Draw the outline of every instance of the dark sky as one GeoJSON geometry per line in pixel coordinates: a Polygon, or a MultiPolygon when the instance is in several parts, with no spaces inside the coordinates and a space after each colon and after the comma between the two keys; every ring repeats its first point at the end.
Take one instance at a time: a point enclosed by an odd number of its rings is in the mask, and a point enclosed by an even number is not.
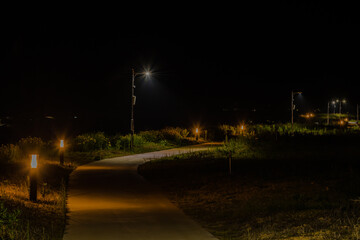
{"type": "Polygon", "coordinates": [[[15,16],[2,22],[1,61],[0,117],[10,116],[12,123],[38,129],[46,125],[43,121],[53,121],[52,129],[70,126],[87,130],[129,131],[131,68],[139,72],[150,67],[154,74],[151,80],[145,81],[139,77],[136,81],[137,104],[135,110],[136,129],[141,130],[173,125],[190,126],[195,123],[213,124],[246,120],[261,121],[267,120],[286,121],[290,115],[290,93],[292,89],[303,91],[302,99],[296,99],[301,111],[326,110],[327,101],[334,97],[342,97],[348,99],[347,111],[354,111],[354,107],[359,101],[358,72],[359,42],[357,27],[354,23],[355,7],[348,5],[341,5],[329,2],[281,1],[277,3],[257,3],[234,5],[217,3],[212,5],[147,5],[121,6],[71,12],[50,10],[44,16],[33,13],[25,16],[15,16]],[[43,120],[46,115],[56,118],[43,120]]]}

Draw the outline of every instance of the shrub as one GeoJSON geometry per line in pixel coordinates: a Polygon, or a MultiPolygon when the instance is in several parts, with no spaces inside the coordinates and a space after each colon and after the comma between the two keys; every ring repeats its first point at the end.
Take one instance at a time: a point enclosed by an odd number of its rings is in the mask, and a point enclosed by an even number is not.
{"type": "Polygon", "coordinates": [[[0,202],[0,239],[14,239],[13,234],[16,230],[17,225],[18,225],[20,213],[20,210],[9,211],[8,209],[4,207],[4,203],[0,202]]]}
{"type": "Polygon", "coordinates": [[[151,142],[157,143],[165,139],[161,131],[153,130],[149,130],[151,131],[143,131],[139,133],[139,136],[143,137],[146,141],[151,142]]]}
{"type": "Polygon", "coordinates": [[[16,145],[12,144],[9,144],[5,145],[1,145],[0,148],[0,162],[6,162],[4,163],[13,162],[17,160],[21,157],[21,153],[19,147],[16,145]]]}
{"type": "Polygon", "coordinates": [[[35,137],[25,137],[27,138],[22,138],[18,141],[18,145],[20,149],[21,155],[21,157],[26,157],[30,154],[35,153],[41,154],[44,150],[45,144],[41,138],[35,137]]]}
{"type": "Polygon", "coordinates": [[[98,150],[109,149],[111,146],[110,140],[107,138],[103,132],[99,132],[95,133],[78,135],[74,140],[73,145],[73,150],[78,151],[93,151],[98,150]]]}

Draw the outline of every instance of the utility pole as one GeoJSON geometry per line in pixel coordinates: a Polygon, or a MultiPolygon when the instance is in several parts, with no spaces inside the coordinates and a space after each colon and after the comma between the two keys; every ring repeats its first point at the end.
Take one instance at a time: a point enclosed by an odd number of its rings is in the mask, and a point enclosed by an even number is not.
{"type": "Polygon", "coordinates": [[[133,68],[132,69],[132,76],[131,93],[131,132],[130,147],[131,151],[133,151],[134,145],[134,108],[135,100],[134,91],[135,87],[134,83],[135,79],[135,72],[133,68]]]}
{"type": "Polygon", "coordinates": [[[291,93],[291,125],[293,128],[293,116],[294,104],[293,103],[294,99],[292,98],[294,98],[294,94],[292,90],[291,93]]]}
{"type": "Polygon", "coordinates": [[[295,107],[294,104],[294,94],[300,94],[303,92],[297,92],[291,91],[291,125],[293,128],[294,119],[293,112],[295,107]]]}

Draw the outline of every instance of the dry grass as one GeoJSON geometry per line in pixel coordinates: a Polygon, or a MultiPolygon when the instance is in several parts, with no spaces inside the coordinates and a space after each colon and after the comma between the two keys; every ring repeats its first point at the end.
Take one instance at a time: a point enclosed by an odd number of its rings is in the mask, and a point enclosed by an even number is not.
{"type": "Polygon", "coordinates": [[[333,145],[327,144],[331,151],[325,147],[315,149],[308,138],[303,144],[297,141],[293,146],[290,142],[279,143],[265,150],[255,144],[248,148],[248,153],[243,155],[239,154],[233,161],[233,176],[228,175],[228,160],[217,153],[195,153],[147,163],[139,167],[139,172],[155,184],[161,185],[169,195],[170,199],[186,213],[220,239],[360,239],[360,204],[358,200],[360,195],[360,167],[357,161],[359,157],[358,144],[342,144],[337,142],[333,145]],[[347,154],[329,155],[338,150],[342,151],[345,147],[347,154]],[[286,155],[284,159],[275,159],[270,152],[262,151],[271,151],[277,156],[286,155]],[[311,155],[311,150],[317,158],[305,159],[301,157],[311,155]],[[286,146],[286,151],[281,145],[286,146]],[[281,152],[276,152],[278,148],[281,152]]]}
{"type": "Polygon", "coordinates": [[[13,219],[9,221],[4,221],[0,229],[0,239],[62,239],[65,224],[66,202],[66,184],[67,178],[71,170],[70,168],[65,168],[55,165],[46,163],[41,165],[39,169],[42,173],[39,177],[38,196],[38,202],[33,202],[29,201],[29,190],[27,175],[29,169],[20,163],[15,164],[10,164],[1,166],[0,197],[0,201],[3,210],[5,209],[13,219]]]}

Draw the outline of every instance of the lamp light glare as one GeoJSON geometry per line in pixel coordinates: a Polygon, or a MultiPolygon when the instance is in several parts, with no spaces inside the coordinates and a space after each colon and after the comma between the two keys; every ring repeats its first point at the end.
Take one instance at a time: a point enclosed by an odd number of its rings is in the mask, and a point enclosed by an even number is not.
{"type": "Polygon", "coordinates": [[[197,127],[195,131],[197,133],[199,133],[199,129],[197,127]]]}
{"type": "Polygon", "coordinates": [[[60,148],[64,148],[64,140],[60,140],[60,148]]]}
{"type": "Polygon", "coordinates": [[[33,154],[32,156],[31,154],[31,168],[37,168],[37,155],[33,154]]]}

